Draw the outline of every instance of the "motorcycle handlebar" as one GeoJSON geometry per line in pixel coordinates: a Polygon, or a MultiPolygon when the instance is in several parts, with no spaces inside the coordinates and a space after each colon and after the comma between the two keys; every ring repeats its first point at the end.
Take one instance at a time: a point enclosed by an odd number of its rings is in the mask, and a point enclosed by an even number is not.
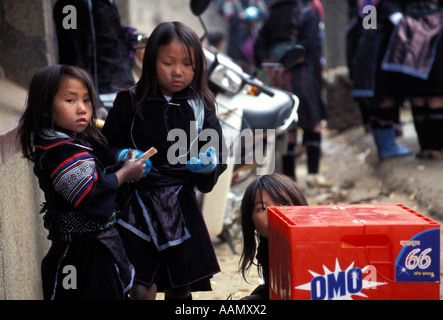
{"type": "Polygon", "coordinates": [[[248,78],[244,78],[245,82],[251,85],[258,87],[260,90],[260,91],[269,96],[272,97],[275,95],[273,91],[269,90],[269,89],[253,80],[248,78]]]}

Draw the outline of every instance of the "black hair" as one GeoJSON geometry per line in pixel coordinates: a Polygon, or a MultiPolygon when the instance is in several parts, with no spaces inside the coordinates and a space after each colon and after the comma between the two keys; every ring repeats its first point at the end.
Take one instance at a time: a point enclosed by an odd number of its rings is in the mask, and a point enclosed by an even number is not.
{"type": "MultiPolygon", "coordinates": [[[[255,204],[255,198],[258,191],[262,195],[263,190],[267,191],[271,198],[276,202],[285,206],[299,206],[308,205],[307,200],[297,183],[289,177],[275,172],[274,174],[261,176],[257,178],[248,185],[243,196],[240,209],[241,215],[241,220],[243,236],[243,248],[239,264],[244,279],[246,280],[246,275],[251,266],[253,265],[257,247],[255,227],[252,217],[255,204]]],[[[261,270],[259,265],[259,272],[261,270]]]]}
{"type": "Polygon", "coordinates": [[[208,86],[206,60],[199,37],[196,34],[191,28],[180,22],[176,21],[172,22],[165,22],[158,25],[149,37],[146,46],[143,62],[142,74],[135,87],[134,103],[135,111],[141,116],[141,107],[142,101],[154,95],[158,89],[157,72],[156,66],[159,47],[169,44],[174,40],[178,40],[186,49],[192,61],[192,65],[195,74],[191,86],[204,102],[205,107],[215,109],[215,101],[213,93],[208,86]],[[192,48],[193,56],[191,53],[192,48]]]}
{"type": "Polygon", "coordinates": [[[92,106],[92,117],[90,122],[83,132],[77,135],[80,138],[89,142],[97,142],[105,145],[106,141],[96,124],[96,114],[95,110],[98,105],[98,100],[93,81],[89,73],[78,67],[65,65],[55,65],[42,68],[34,75],[29,85],[25,109],[19,121],[18,134],[21,143],[21,147],[24,157],[35,162],[35,151],[34,140],[36,136],[44,134],[45,129],[50,129],[54,130],[53,119],[53,102],[63,80],[67,77],[72,77],[80,80],[84,84],[88,91],[92,106]]]}
{"type": "Polygon", "coordinates": [[[223,31],[219,30],[213,30],[209,32],[207,36],[207,40],[210,45],[214,47],[217,47],[225,38],[225,34],[223,31]]]}

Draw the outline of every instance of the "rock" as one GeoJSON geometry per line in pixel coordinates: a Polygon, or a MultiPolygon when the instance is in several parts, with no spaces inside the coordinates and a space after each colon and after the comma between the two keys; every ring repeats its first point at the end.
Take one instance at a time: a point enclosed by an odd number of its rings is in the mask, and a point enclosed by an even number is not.
{"type": "Polygon", "coordinates": [[[341,67],[331,68],[323,73],[323,83],[326,95],[325,94],[327,109],[330,115],[327,121],[328,129],[340,132],[355,126],[361,125],[362,123],[360,111],[358,105],[353,98],[351,94],[352,86],[352,82],[349,77],[348,70],[346,66],[339,66],[341,67]]]}

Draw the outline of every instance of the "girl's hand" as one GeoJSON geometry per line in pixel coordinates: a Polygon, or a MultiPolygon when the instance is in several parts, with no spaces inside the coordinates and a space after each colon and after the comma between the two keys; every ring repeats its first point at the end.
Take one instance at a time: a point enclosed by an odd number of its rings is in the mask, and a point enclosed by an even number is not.
{"type": "MultiPolygon", "coordinates": [[[[138,160],[134,159],[129,160],[125,161],[121,169],[120,169],[115,173],[117,177],[119,186],[125,182],[130,182],[138,180],[146,174],[145,172],[147,167],[146,162],[141,159],[138,160]]],[[[150,171],[150,166],[149,169],[150,171]]]]}
{"type": "Polygon", "coordinates": [[[187,163],[186,165],[188,169],[189,170],[194,173],[208,173],[214,171],[218,163],[214,147],[210,147],[206,152],[202,153],[199,154],[199,158],[192,157],[187,163]]]}
{"type": "MultiPolygon", "coordinates": [[[[121,161],[125,161],[129,159],[129,158],[128,154],[130,153],[129,150],[131,149],[123,149],[118,153],[117,158],[117,162],[121,161]]],[[[146,175],[150,172],[152,165],[152,163],[149,158],[144,161],[145,165],[146,165],[144,175],[143,173],[142,178],[146,177],[146,175]]],[[[133,152],[135,152],[135,159],[138,159],[143,153],[142,151],[135,149],[137,150],[132,149],[133,152]]]]}

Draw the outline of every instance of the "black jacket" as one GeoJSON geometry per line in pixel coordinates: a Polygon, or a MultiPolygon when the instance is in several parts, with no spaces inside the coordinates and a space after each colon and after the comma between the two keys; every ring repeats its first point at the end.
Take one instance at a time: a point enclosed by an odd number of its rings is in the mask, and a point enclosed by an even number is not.
{"type": "Polygon", "coordinates": [[[305,61],[311,65],[319,63],[320,55],[320,41],[318,35],[318,31],[319,19],[316,13],[307,5],[303,1],[297,0],[280,0],[273,3],[269,9],[269,16],[267,20],[260,31],[259,35],[254,45],[254,56],[257,67],[270,55],[270,50],[276,45],[284,43],[291,43],[303,45],[306,50],[305,57],[305,61]]]}
{"type": "Polygon", "coordinates": [[[90,8],[87,0],[58,0],[54,6],[53,15],[57,33],[59,59],[59,63],[77,66],[87,70],[96,79],[99,94],[112,93],[117,92],[122,89],[128,88],[134,84],[132,69],[134,61],[131,55],[131,29],[121,25],[119,16],[116,6],[108,0],[91,0],[92,8],[90,8]],[[66,29],[69,14],[75,15],[78,29],[66,29]],[[76,15],[72,12],[63,13],[63,9],[70,5],[76,7],[76,15]]]}
{"type": "MultiPolygon", "coordinates": [[[[183,163],[172,163],[175,158],[167,153],[176,142],[167,140],[168,133],[175,129],[180,129],[187,137],[191,136],[191,121],[195,120],[194,112],[190,105],[190,100],[195,99],[195,94],[189,87],[179,93],[168,103],[164,96],[159,93],[145,101],[141,107],[143,117],[136,115],[132,106],[132,101],[129,91],[123,91],[118,94],[113,107],[110,111],[102,131],[110,144],[110,151],[104,158],[113,159],[122,148],[133,148],[145,151],[154,146],[159,151],[151,159],[152,163],[151,172],[130,187],[136,190],[130,190],[125,212],[119,222],[122,234],[127,235],[126,246],[137,246],[132,241],[146,241],[141,251],[136,250],[129,256],[136,269],[144,270],[136,275],[136,279],[151,284],[159,266],[165,262],[172,286],[179,286],[206,279],[220,270],[193,187],[203,192],[210,192],[217,182],[218,178],[226,168],[226,162],[223,161],[224,140],[213,141],[219,155],[219,163],[213,172],[207,174],[191,173],[183,163]],[[148,250],[147,242],[155,244],[156,250],[148,250]]],[[[221,138],[223,134],[214,110],[204,109],[203,130],[210,129],[221,138]]],[[[206,151],[208,141],[198,141],[198,152],[206,151]]]]}
{"type": "MultiPolygon", "coordinates": [[[[118,94],[113,107],[108,116],[103,131],[110,145],[106,159],[113,159],[122,148],[130,148],[145,151],[153,146],[159,151],[151,160],[154,168],[158,169],[171,162],[168,158],[168,151],[177,141],[168,141],[168,133],[174,129],[181,129],[188,139],[188,147],[193,135],[190,126],[190,121],[195,121],[195,116],[187,100],[195,98],[194,93],[188,88],[179,93],[168,103],[164,97],[159,93],[145,101],[142,107],[143,113],[143,119],[135,115],[129,91],[125,90],[118,94]]],[[[192,180],[191,184],[203,192],[211,191],[221,173],[226,169],[226,161],[224,160],[226,148],[224,144],[223,135],[220,124],[215,112],[205,108],[203,129],[214,129],[220,137],[219,141],[214,141],[214,146],[219,153],[219,164],[213,174],[205,175],[188,173],[192,180]]],[[[202,148],[209,142],[198,140],[198,152],[203,152],[202,148]]],[[[187,158],[180,159],[179,163],[173,165],[184,167],[185,160],[189,160],[189,154],[187,158]]],[[[149,185],[150,173],[143,179],[149,185]]]]}

